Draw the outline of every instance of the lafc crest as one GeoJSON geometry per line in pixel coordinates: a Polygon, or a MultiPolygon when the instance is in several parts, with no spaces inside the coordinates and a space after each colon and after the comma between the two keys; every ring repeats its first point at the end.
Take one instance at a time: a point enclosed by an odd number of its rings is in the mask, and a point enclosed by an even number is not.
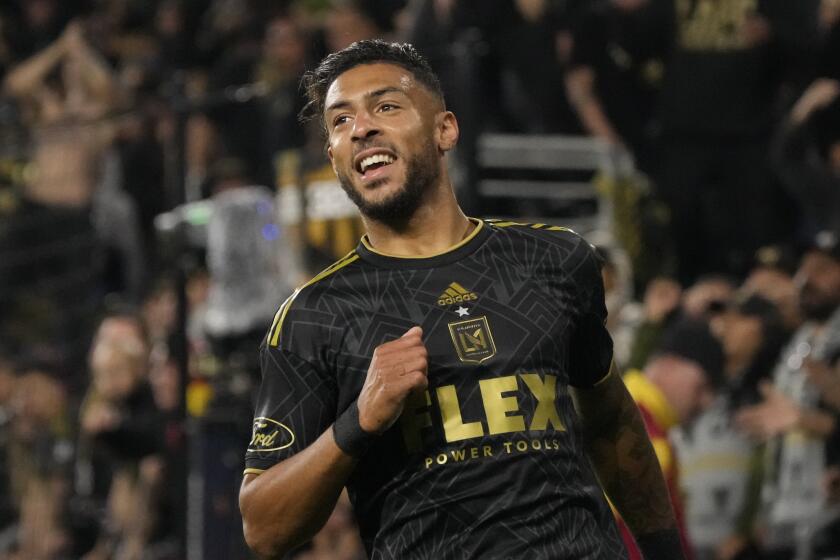
{"type": "Polygon", "coordinates": [[[496,349],[487,318],[483,316],[476,318],[447,324],[455,347],[461,361],[469,363],[480,363],[496,355],[496,349]]]}

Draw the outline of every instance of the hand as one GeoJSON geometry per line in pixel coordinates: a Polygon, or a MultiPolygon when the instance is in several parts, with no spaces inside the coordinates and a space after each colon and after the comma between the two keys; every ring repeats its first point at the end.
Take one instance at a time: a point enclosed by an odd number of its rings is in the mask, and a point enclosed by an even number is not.
{"type": "Polygon", "coordinates": [[[422,328],[415,326],[410,329],[400,338],[381,345],[375,349],[365,382],[358,399],[359,422],[363,430],[370,433],[381,433],[388,429],[399,417],[403,410],[405,400],[411,392],[424,390],[428,385],[427,375],[428,353],[422,341],[422,328]]]}
{"type": "Polygon", "coordinates": [[[795,104],[791,112],[791,118],[794,123],[802,123],[815,111],[832,103],[840,94],[840,84],[837,80],[825,78],[821,78],[814,81],[802,95],[795,104]]]}
{"type": "Polygon", "coordinates": [[[95,402],[88,406],[81,419],[81,426],[83,431],[92,434],[96,434],[113,428],[119,423],[119,415],[115,408],[107,403],[99,402],[95,402]]]}
{"type": "Polygon", "coordinates": [[[781,434],[793,428],[799,423],[801,412],[798,406],[790,399],[777,390],[771,383],[765,381],[759,387],[761,393],[764,398],[763,403],[743,409],[736,414],[736,425],[750,436],[760,440],[766,440],[781,434]]]}
{"type": "Polygon", "coordinates": [[[682,295],[682,290],[679,284],[672,280],[660,277],[652,280],[647,286],[644,297],[644,304],[645,318],[652,323],[659,323],[669,314],[677,308],[680,303],[680,299],[682,295]]]}
{"type": "Polygon", "coordinates": [[[86,45],[86,41],[84,37],[84,30],[82,24],[79,20],[72,20],[65,28],[60,39],[69,53],[75,53],[80,51],[86,45]]]}

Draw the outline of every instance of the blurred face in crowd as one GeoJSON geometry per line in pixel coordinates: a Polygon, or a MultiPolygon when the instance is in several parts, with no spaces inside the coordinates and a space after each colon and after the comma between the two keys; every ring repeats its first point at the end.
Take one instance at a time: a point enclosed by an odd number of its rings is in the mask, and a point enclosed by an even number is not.
{"type": "Polygon", "coordinates": [[[94,387],[98,394],[108,400],[120,400],[131,394],[141,379],[144,371],[144,362],[140,354],[122,346],[117,343],[103,343],[97,345],[93,352],[91,363],[94,387]]]}
{"type": "Polygon", "coordinates": [[[63,387],[47,374],[37,370],[24,372],[16,381],[12,398],[12,407],[14,411],[14,421],[13,430],[16,436],[25,439],[34,438],[54,419],[62,414],[65,397],[63,387]]]}
{"type": "Polygon", "coordinates": [[[377,37],[380,32],[374,22],[360,11],[350,6],[335,6],[328,12],[325,22],[325,31],[327,46],[331,52],[337,52],[356,42],[377,37]]]}
{"type": "Polygon", "coordinates": [[[726,361],[726,368],[728,372],[737,373],[747,366],[759,350],[763,340],[763,330],[761,321],[758,317],[743,314],[734,309],[729,309],[718,318],[713,321],[713,328],[721,341],[726,361]]]}
{"type": "Polygon", "coordinates": [[[809,319],[820,321],[826,321],[840,305],[840,261],[820,251],[810,251],[804,257],[795,278],[799,291],[800,307],[804,316],[809,319]]]}
{"type": "Polygon", "coordinates": [[[264,49],[265,57],[273,63],[285,70],[296,70],[304,64],[305,52],[305,45],[301,33],[290,19],[276,19],[267,25],[264,42],[264,49]]]}
{"type": "Polygon", "coordinates": [[[756,267],[749,275],[740,288],[746,294],[753,294],[758,295],[773,303],[781,313],[785,327],[794,330],[800,321],[797,289],[792,276],[786,272],[774,267],[756,267]]]}
{"type": "Polygon", "coordinates": [[[690,317],[700,318],[711,312],[719,312],[726,306],[731,299],[734,291],[734,286],[730,281],[724,278],[711,277],[706,279],[701,279],[684,292],[683,309],[690,317]]]}
{"type": "Polygon", "coordinates": [[[444,109],[442,102],[415,79],[411,72],[395,64],[376,63],[357,66],[343,73],[330,85],[325,98],[325,124],[328,136],[328,154],[343,189],[366,217],[387,223],[402,221],[412,216],[423,200],[424,195],[436,187],[443,171],[443,153],[454,146],[458,132],[454,115],[444,109]]]}
{"type": "Polygon", "coordinates": [[[715,395],[714,390],[701,366],[695,362],[672,354],[665,354],[654,357],[645,367],[645,373],[660,389],[677,415],[680,423],[686,423],[695,418],[713,403],[715,395]]]}

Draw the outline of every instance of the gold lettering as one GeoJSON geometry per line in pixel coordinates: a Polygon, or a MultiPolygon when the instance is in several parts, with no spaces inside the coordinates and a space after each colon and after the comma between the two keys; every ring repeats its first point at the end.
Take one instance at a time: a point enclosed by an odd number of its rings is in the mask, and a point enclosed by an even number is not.
{"type": "Polygon", "coordinates": [[[535,450],[540,450],[542,446],[541,445],[541,441],[539,440],[531,440],[531,447],[535,450]]]}
{"type": "Polygon", "coordinates": [[[553,447],[555,450],[559,450],[560,448],[560,443],[558,440],[554,439],[553,441],[552,439],[553,447]]]}
{"type": "Polygon", "coordinates": [[[503,397],[503,393],[516,391],[518,387],[516,376],[508,376],[481,380],[479,384],[490,434],[498,434],[525,431],[524,418],[520,415],[514,415],[508,416],[507,413],[520,410],[515,396],[503,397]]]}
{"type": "Polygon", "coordinates": [[[428,391],[424,391],[422,394],[412,393],[406,401],[405,407],[400,419],[404,441],[406,449],[410,454],[418,451],[422,448],[421,430],[432,426],[432,418],[428,408],[431,406],[431,398],[428,391]]]}
{"type": "Polygon", "coordinates": [[[425,460],[425,468],[428,469],[431,467],[434,462],[434,459],[431,457],[427,457],[425,460]]]}
{"type": "Polygon", "coordinates": [[[448,443],[484,436],[484,431],[481,422],[477,421],[464,423],[462,417],[456,391],[454,385],[441,386],[437,388],[436,392],[444,428],[445,438],[448,443]]]}
{"type": "Polygon", "coordinates": [[[484,457],[493,456],[492,449],[490,446],[483,446],[483,451],[484,457]]]}
{"type": "Polygon", "coordinates": [[[438,464],[442,465],[446,463],[448,459],[447,455],[443,453],[442,453],[437,456],[436,460],[438,464]]]}
{"type": "Polygon", "coordinates": [[[450,451],[450,453],[455,461],[460,461],[464,460],[466,455],[466,451],[462,449],[458,450],[454,450],[450,451]]]}
{"type": "Polygon", "coordinates": [[[510,442],[504,442],[503,444],[506,450],[506,453],[509,454],[511,453],[511,449],[512,443],[510,442]]]}
{"type": "Polygon", "coordinates": [[[470,458],[473,459],[477,459],[479,455],[478,454],[478,448],[476,447],[472,447],[470,450],[470,458]]]}
{"type": "Polygon", "coordinates": [[[517,441],[516,443],[516,447],[518,451],[522,452],[527,451],[528,447],[528,446],[527,442],[523,441],[517,441]]]}
{"type": "Polygon", "coordinates": [[[255,433],[249,446],[260,447],[267,447],[271,446],[274,442],[280,430],[276,430],[271,434],[263,434],[255,433]]]}
{"type": "Polygon", "coordinates": [[[550,423],[556,431],[565,431],[565,428],[560,418],[556,405],[556,376],[546,374],[544,382],[538,374],[522,374],[521,377],[537,400],[536,407],[529,431],[545,431],[550,423]]]}

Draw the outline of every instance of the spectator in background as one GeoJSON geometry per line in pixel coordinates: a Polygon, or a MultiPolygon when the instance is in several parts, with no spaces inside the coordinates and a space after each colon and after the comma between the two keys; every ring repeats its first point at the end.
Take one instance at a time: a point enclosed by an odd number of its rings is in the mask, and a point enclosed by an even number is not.
{"type": "Polygon", "coordinates": [[[667,51],[667,14],[660,0],[597,0],[586,5],[575,27],[572,55],[565,81],[568,97],[587,133],[614,146],[629,150],[635,157],[637,167],[644,172],[653,172],[655,159],[656,111],[664,68],[664,57],[667,51]]]}
{"type": "Polygon", "coordinates": [[[651,280],[646,287],[643,302],[643,319],[634,331],[626,364],[629,369],[642,369],[651,353],[656,346],[663,330],[678,314],[683,291],[681,286],[675,280],[664,277],[658,277],[651,280]]]}
{"type": "Polygon", "coordinates": [[[80,411],[81,436],[80,459],[83,463],[76,471],[85,475],[77,480],[77,491],[91,495],[103,502],[106,513],[96,547],[85,557],[89,560],[113,557],[128,560],[139,558],[149,541],[157,521],[156,497],[161,481],[156,457],[161,451],[160,415],[147,380],[148,346],[142,335],[142,324],[126,312],[103,320],[91,351],[92,384],[80,411]]]}
{"type": "Polygon", "coordinates": [[[810,237],[823,230],[840,231],[840,83],[837,79],[821,78],[811,84],[795,105],[777,134],[774,149],[775,162],[781,179],[801,209],[803,221],[803,235],[810,237]]]}
{"type": "Polygon", "coordinates": [[[800,314],[797,290],[793,280],[793,274],[796,264],[790,252],[786,248],[779,246],[765,246],[756,252],[754,265],[739,289],[744,295],[757,295],[771,302],[775,305],[782,317],[784,332],[788,335],[798,328],[800,321],[800,314]]]}
{"type": "Polygon", "coordinates": [[[731,559],[746,549],[752,537],[751,531],[759,504],[761,454],[757,445],[734,427],[733,411],[746,404],[754,404],[758,399],[758,382],[768,376],[780,350],[782,328],[779,312],[771,303],[757,296],[740,296],[725,311],[712,319],[713,330],[722,343],[726,382],[714,404],[691,424],[679,427],[673,434],[674,443],[680,458],[681,474],[681,491],[686,500],[686,522],[697,560],[716,560],[731,559]]]}
{"type": "Polygon", "coordinates": [[[72,460],[72,445],[69,441],[69,421],[67,417],[65,388],[53,377],[51,368],[35,364],[21,367],[15,383],[10,405],[12,417],[8,427],[9,445],[9,466],[11,491],[19,517],[18,522],[11,545],[12,558],[23,560],[48,560],[70,553],[72,543],[65,522],[65,507],[69,492],[68,477],[72,460]]]}
{"type": "Polygon", "coordinates": [[[779,49],[784,47],[779,29],[785,19],[808,7],[798,2],[743,0],[668,0],[673,6],[672,50],[666,65],[661,108],[663,135],[661,146],[661,167],[657,182],[661,194],[671,209],[671,221],[679,264],[679,278],[684,283],[690,283],[701,274],[713,272],[743,274],[749,265],[751,256],[760,245],[788,237],[781,212],[785,207],[769,172],[766,141],[772,122],[772,109],[780,88],[779,49]]]}
{"type": "MultiPolygon", "coordinates": [[[[687,319],[679,321],[665,331],[654,353],[645,366],[644,371],[630,370],[625,373],[624,380],[628,390],[638,406],[670,491],[671,500],[681,532],[683,545],[690,559],[691,541],[685,525],[684,506],[681,496],[679,477],[680,463],[669,438],[669,430],[692,421],[713,403],[716,390],[724,384],[723,368],[724,358],[721,346],[711,333],[707,324],[702,321],[687,319]]],[[[640,560],[642,556],[623,521],[620,526],[631,560],[640,560]]]]}
{"type": "Polygon", "coordinates": [[[814,245],[802,258],[796,277],[799,288],[799,300],[805,323],[798,329],[780,357],[774,372],[772,383],[761,385],[762,403],[741,410],[737,418],[740,428],[758,439],[768,441],[763,492],[763,517],[760,528],[770,558],[792,559],[798,533],[824,511],[826,496],[823,484],[826,471],[826,441],[830,442],[838,427],[837,412],[827,412],[819,385],[810,380],[814,367],[812,361],[828,365],[840,352],[840,245],[835,235],[826,234],[817,237],[814,245]]]}

